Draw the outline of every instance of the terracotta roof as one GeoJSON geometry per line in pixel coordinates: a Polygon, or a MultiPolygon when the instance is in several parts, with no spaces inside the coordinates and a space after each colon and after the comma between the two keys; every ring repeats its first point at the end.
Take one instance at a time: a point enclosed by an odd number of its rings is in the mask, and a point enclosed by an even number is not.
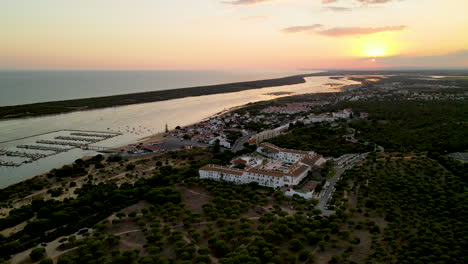
{"type": "Polygon", "coordinates": [[[286,175],[284,173],[271,171],[265,170],[255,168],[251,168],[247,170],[247,172],[252,173],[265,175],[269,176],[278,177],[282,177],[286,175]]]}
{"type": "Polygon", "coordinates": [[[281,153],[282,152],[292,153],[305,155],[310,154],[306,151],[296,150],[290,149],[281,149],[281,153]]]}
{"type": "Polygon", "coordinates": [[[302,165],[292,172],[284,176],[288,176],[297,177],[301,174],[305,172],[305,171],[309,169],[309,167],[304,165],[302,165]]]}
{"type": "Polygon", "coordinates": [[[280,152],[282,150],[281,148],[276,146],[276,145],[269,143],[261,143],[260,145],[261,147],[269,150],[276,153],[280,152]]]}
{"type": "Polygon", "coordinates": [[[311,156],[309,155],[307,156],[303,159],[302,158],[301,162],[312,167],[313,166],[315,166],[316,162],[321,158],[323,157],[320,155],[311,156]]]}
{"type": "Polygon", "coordinates": [[[260,146],[263,148],[270,150],[276,153],[283,152],[290,153],[294,153],[299,154],[306,155],[310,152],[305,151],[289,149],[282,148],[270,143],[262,143],[260,146]]]}
{"type": "Polygon", "coordinates": [[[211,171],[215,171],[223,173],[239,175],[242,175],[244,171],[243,170],[235,169],[230,168],[216,165],[210,164],[200,168],[200,170],[211,171]]]}

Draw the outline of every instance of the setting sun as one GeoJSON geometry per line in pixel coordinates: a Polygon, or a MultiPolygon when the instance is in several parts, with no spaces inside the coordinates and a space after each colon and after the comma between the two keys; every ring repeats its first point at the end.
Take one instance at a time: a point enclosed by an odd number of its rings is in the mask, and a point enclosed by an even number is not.
{"type": "Polygon", "coordinates": [[[381,36],[370,36],[357,40],[354,44],[354,54],[358,56],[365,57],[380,57],[392,55],[396,53],[396,45],[395,41],[393,41],[385,37],[381,36]]]}

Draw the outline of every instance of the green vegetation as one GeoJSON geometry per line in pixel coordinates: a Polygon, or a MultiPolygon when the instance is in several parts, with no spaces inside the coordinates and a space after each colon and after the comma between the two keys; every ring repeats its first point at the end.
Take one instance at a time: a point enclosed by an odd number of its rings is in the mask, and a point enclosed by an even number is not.
{"type": "Polygon", "coordinates": [[[39,248],[36,248],[32,250],[29,256],[30,256],[31,260],[35,262],[40,260],[45,257],[45,252],[46,254],[45,248],[41,248],[43,247],[39,248]]]}
{"type": "MultiPolygon", "coordinates": [[[[44,242],[48,242],[65,235],[70,236],[61,239],[60,250],[75,249],[71,252],[59,257],[58,263],[187,263],[210,263],[214,261],[221,263],[294,263],[298,261],[312,261],[318,248],[324,248],[330,243],[335,245],[341,225],[346,222],[347,215],[342,212],[328,218],[312,218],[321,212],[312,208],[318,201],[307,201],[301,197],[289,198],[284,196],[282,192],[262,188],[255,184],[237,186],[226,183],[199,180],[197,169],[210,160],[192,161],[191,167],[175,168],[171,166],[159,166],[158,171],[146,179],[139,179],[132,184],[124,183],[119,186],[113,183],[92,184],[92,180],[75,190],[76,198],[66,198],[62,200],[48,200],[36,199],[28,206],[22,221],[35,216],[22,230],[8,237],[0,237],[0,254],[5,260],[10,255],[44,242]],[[107,230],[131,223],[139,227],[136,233],[142,234],[145,238],[141,248],[118,251],[119,242],[126,237],[113,235],[107,230]],[[195,211],[187,208],[188,204],[197,205],[199,201],[183,200],[181,189],[203,191],[198,197],[210,196],[195,211]],[[151,205],[138,211],[121,212],[126,207],[137,203],[144,200],[151,205]],[[73,233],[84,227],[93,227],[93,232],[84,234],[86,238],[77,240],[73,233]],[[103,220],[113,214],[117,217],[111,221],[103,220]],[[289,212],[285,208],[295,208],[289,212]]],[[[224,162],[237,154],[226,152],[215,153],[215,160],[224,162]]],[[[180,158],[188,153],[176,152],[166,155],[180,158]]],[[[136,172],[145,162],[133,162],[136,172]]],[[[345,239],[338,239],[349,246],[353,245],[345,239]]],[[[246,151],[254,151],[254,147],[247,145],[246,151]]],[[[45,257],[35,253],[34,258],[39,259],[45,257]]],[[[125,172],[127,163],[119,165],[125,172]]],[[[105,169],[115,163],[104,163],[105,169]]],[[[192,150],[192,156],[200,150],[192,150]]],[[[43,259],[43,263],[49,263],[49,259],[43,259]]]]}
{"type": "Polygon", "coordinates": [[[350,107],[356,112],[369,112],[369,120],[354,121],[349,125],[358,131],[357,137],[373,142],[384,147],[387,152],[395,151],[400,152],[423,151],[432,151],[442,153],[448,153],[458,151],[463,151],[468,149],[468,104],[467,100],[462,100],[456,101],[452,100],[442,101],[434,100],[436,101],[379,101],[349,102],[342,104],[342,107],[350,107]]]}
{"type": "Polygon", "coordinates": [[[347,153],[361,153],[373,150],[373,146],[349,142],[343,136],[345,132],[345,128],[341,127],[333,128],[325,124],[319,124],[317,125],[302,127],[294,129],[288,134],[278,136],[267,141],[272,143],[280,147],[294,149],[309,151],[313,150],[314,151],[325,156],[329,156],[338,157],[347,153]]]}
{"type": "MultiPolygon", "coordinates": [[[[468,215],[468,193],[464,188],[464,184],[459,177],[448,172],[435,161],[423,157],[401,158],[390,158],[378,157],[377,161],[369,161],[362,166],[347,172],[343,176],[345,184],[339,188],[358,193],[358,208],[364,208],[384,217],[388,224],[383,230],[375,228],[374,233],[382,233],[381,239],[375,240],[373,246],[374,250],[369,254],[369,260],[378,263],[466,263],[468,256],[465,250],[468,246],[468,229],[466,222],[468,215]]],[[[335,197],[335,201],[338,201],[342,193],[338,192],[335,197]]]]}
{"type": "MultiPolygon", "coordinates": [[[[330,110],[352,107],[355,112],[369,112],[369,120],[342,121],[336,126],[320,125],[304,126],[299,123],[291,127],[289,133],[269,140],[280,147],[315,151],[326,156],[340,156],[345,153],[370,152],[367,160],[344,173],[341,180],[337,182],[331,203],[336,207],[335,213],[325,217],[317,206],[318,200],[306,200],[298,196],[286,197],[282,191],[261,187],[257,184],[235,185],[223,182],[201,180],[198,176],[198,169],[207,163],[226,164],[235,157],[255,151],[256,146],[247,144],[240,152],[222,151],[219,144],[209,149],[196,149],[171,152],[146,159],[123,159],[119,156],[103,157],[99,155],[50,172],[46,175],[0,190],[3,209],[11,209],[15,199],[21,199],[37,190],[45,190],[17,208],[0,219],[1,230],[22,225],[9,236],[0,236],[0,263],[15,253],[34,248],[30,256],[31,260],[47,264],[58,256],[46,256],[42,248],[36,248],[39,244],[61,238],[59,250],[68,250],[57,259],[59,264],[79,264],[219,263],[226,264],[249,263],[406,263],[410,264],[449,263],[468,263],[468,228],[465,221],[468,217],[468,166],[445,156],[448,152],[467,150],[468,112],[466,101],[401,101],[393,98],[387,101],[346,102],[329,107],[330,110]],[[354,133],[359,143],[346,141],[343,135],[354,133]],[[373,152],[375,145],[383,146],[386,152],[373,152]],[[83,233],[75,233],[85,227],[93,229],[83,233]]],[[[323,165],[322,174],[333,174],[333,164],[329,162],[323,165]]],[[[261,123],[252,123],[251,127],[260,129],[261,123]]],[[[325,180],[315,190],[325,188],[325,180]]],[[[233,132],[230,136],[236,139],[240,134],[233,132]]]]}
{"type": "MultiPolygon", "coordinates": [[[[107,235],[101,231],[96,232],[93,236],[79,243],[76,252],[59,257],[58,263],[205,263],[211,263],[215,261],[221,263],[293,263],[299,261],[313,261],[315,257],[313,251],[321,245],[326,245],[332,236],[340,232],[339,225],[344,222],[347,216],[341,212],[329,218],[313,219],[311,212],[299,211],[293,216],[279,208],[289,205],[299,206],[309,204],[304,199],[292,200],[283,196],[281,192],[272,195],[272,190],[266,192],[254,184],[238,186],[220,182],[201,181],[196,177],[184,178],[193,187],[198,189],[204,186],[212,197],[209,202],[204,204],[201,211],[192,211],[187,209],[184,204],[171,202],[154,204],[147,209],[141,209],[142,216],[135,215],[126,217],[120,214],[121,221],[130,221],[138,223],[146,239],[144,258],[139,250],[114,251],[119,242],[120,236],[107,235]],[[271,203],[277,205],[271,213],[260,207],[271,203]],[[247,214],[252,210],[260,211],[253,217],[247,214]]],[[[78,245],[74,242],[65,244],[65,248],[78,245]]],[[[100,230],[105,230],[110,225],[104,224],[100,230]]]]}

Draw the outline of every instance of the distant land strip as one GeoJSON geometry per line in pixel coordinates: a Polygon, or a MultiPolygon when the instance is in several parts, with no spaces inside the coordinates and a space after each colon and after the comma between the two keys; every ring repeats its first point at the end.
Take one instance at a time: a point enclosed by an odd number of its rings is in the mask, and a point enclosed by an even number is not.
{"type": "Polygon", "coordinates": [[[288,77],[264,80],[253,81],[224,84],[165,90],[124,94],[108,96],[78,99],[55,101],[0,107],[0,119],[9,119],[58,114],[79,111],[135,104],[169,100],[187,97],[236,92],[261,88],[305,83],[304,77],[312,76],[316,74],[306,74],[304,75],[297,75],[288,77]]]}
{"type": "MultiPolygon", "coordinates": [[[[372,71],[365,71],[336,70],[332,71],[325,71],[317,73],[297,75],[287,77],[263,80],[242,82],[186,88],[134,93],[99,97],[55,101],[0,107],[0,120],[40,116],[57,114],[110,107],[169,100],[187,97],[237,92],[245,90],[257,89],[262,88],[305,83],[305,77],[318,76],[359,75],[403,74],[439,74],[454,75],[453,71],[372,71]]],[[[350,78],[357,81],[362,81],[364,78],[350,78]]]]}

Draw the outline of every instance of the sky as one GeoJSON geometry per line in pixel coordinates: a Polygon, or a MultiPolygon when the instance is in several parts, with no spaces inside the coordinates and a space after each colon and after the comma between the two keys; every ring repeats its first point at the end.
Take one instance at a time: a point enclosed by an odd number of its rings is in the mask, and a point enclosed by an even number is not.
{"type": "Polygon", "coordinates": [[[468,0],[169,0],[0,0],[0,69],[15,69],[144,70],[217,70],[246,69],[299,69],[404,67],[468,67],[468,0]]]}

